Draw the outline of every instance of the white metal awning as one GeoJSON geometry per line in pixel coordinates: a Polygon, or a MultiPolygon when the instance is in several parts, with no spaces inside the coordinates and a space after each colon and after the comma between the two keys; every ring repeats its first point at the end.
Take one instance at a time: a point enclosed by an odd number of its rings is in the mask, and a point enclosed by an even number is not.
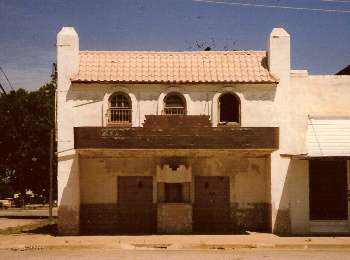
{"type": "Polygon", "coordinates": [[[350,156],[350,118],[333,118],[309,117],[308,124],[306,144],[307,148],[307,157],[312,157],[345,156],[350,156]]]}

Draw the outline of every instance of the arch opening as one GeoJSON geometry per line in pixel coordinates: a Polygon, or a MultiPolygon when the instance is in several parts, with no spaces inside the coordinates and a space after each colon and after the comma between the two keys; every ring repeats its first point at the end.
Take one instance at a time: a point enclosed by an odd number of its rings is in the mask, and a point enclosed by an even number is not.
{"type": "Polygon", "coordinates": [[[108,117],[108,124],[113,125],[131,125],[132,119],[132,103],[130,98],[127,94],[120,92],[112,94],[109,100],[108,117]]]}
{"type": "Polygon", "coordinates": [[[164,109],[163,114],[168,115],[185,115],[187,114],[186,107],[186,102],[184,98],[181,94],[173,92],[171,93],[169,93],[164,99],[164,109]]]}
{"type": "Polygon", "coordinates": [[[219,99],[219,122],[221,125],[232,124],[240,124],[240,101],[238,97],[234,94],[230,93],[226,93],[222,95],[221,95],[219,99]]]}

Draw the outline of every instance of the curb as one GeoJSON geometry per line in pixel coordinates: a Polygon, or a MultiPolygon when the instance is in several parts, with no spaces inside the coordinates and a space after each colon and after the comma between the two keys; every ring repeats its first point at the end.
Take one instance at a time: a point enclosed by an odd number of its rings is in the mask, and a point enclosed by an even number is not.
{"type": "Polygon", "coordinates": [[[260,249],[283,250],[320,250],[339,249],[350,250],[350,244],[278,244],[258,243],[236,244],[169,244],[171,243],[165,244],[135,244],[119,243],[117,244],[102,245],[82,244],[37,245],[23,244],[12,246],[0,246],[0,250],[26,251],[27,250],[39,250],[62,249],[103,249],[126,250],[226,250],[249,249],[260,249]]]}

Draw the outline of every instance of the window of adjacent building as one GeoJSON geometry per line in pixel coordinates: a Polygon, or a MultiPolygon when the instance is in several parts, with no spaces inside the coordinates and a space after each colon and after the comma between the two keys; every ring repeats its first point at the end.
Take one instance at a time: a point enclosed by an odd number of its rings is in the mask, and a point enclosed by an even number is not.
{"type": "Polygon", "coordinates": [[[232,123],[236,124],[240,124],[240,102],[239,98],[235,95],[231,93],[226,93],[222,95],[221,95],[219,99],[219,120],[220,124],[228,124],[232,123]]]}
{"type": "Polygon", "coordinates": [[[128,95],[127,95],[123,93],[116,93],[111,96],[111,97],[109,101],[108,118],[108,123],[110,124],[129,125],[131,124],[132,114],[132,110],[131,101],[128,95]]]}
{"type": "Polygon", "coordinates": [[[163,113],[167,115],[186,115],[186,103],[184,97],[178,93],[169,93],[164,99],[164,109],[163,113]]]}
{"type": "Polygon", "coordinates": [[[310,220],[346,220],[348,215],[347,208],[347,160],[341,160],[319,159],[309,160],[309,194],[310,220]]]}

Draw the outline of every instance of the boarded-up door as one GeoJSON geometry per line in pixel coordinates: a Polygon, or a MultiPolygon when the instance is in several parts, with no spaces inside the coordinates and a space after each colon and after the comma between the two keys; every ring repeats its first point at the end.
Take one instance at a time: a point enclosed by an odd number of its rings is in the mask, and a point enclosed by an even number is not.
{"type": "Polygon", "coordinates": [[[156,231],[156,210],[153,201],[153,181],[152,177],[140,176],[141,177],[133,176],[119,176],[117,181],[118,183],[118,230],[125,233],[151,233],[156,231]]]}
{"type": "Polygon", "coordinates": [[[310,220],[347,220],[347,165],[346,160],[320,160],[309,160],[309,180],[310,220]]]}
{"type": "Polygon", "coordinates": [[[205,176],[195,176],[195,200],[193,210],[193,228],[194,232],[206,233],[221,232],[226,232],[230,231],[230,212],[229,193],[230,195],[229,177],[205,176]]]}

